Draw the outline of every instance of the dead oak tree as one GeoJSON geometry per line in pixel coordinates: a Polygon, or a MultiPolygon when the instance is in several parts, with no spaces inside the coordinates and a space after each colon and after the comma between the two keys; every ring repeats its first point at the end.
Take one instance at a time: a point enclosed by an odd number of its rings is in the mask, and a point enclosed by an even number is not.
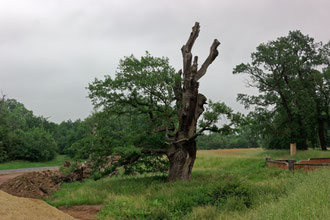
{"type": "Polygon", "coordinates": [[[197,123],[200,116],[204,111],[204,104],[206,104],[206,98],[203,94],[199,93],[199,80],[205,75],[208,68],[218,55],[217,47],[221,44],[217,39],[215,39],[210,49],[209,55],[200,68],[198,68],[198,57],[194,55],[194,59],[191,51],[200,31],[200,26],[198,22],[196,22],[192,29],[192,31],[187,42],[181,49],[183,61],[183,71],[179,71],[178,74],[182,75],[182,83],[179,87],[175,88],[176,100],[180,107],[178,113],[179,128],[175,135],[175,141],[173,142],[167,154],[170,162],[170,166],[168,180],[170,181],[178,179],[186,180],[191,178],[191,174],[195,159],[196,159],[196,138],[202,131],[197,132],[197,123]]]}

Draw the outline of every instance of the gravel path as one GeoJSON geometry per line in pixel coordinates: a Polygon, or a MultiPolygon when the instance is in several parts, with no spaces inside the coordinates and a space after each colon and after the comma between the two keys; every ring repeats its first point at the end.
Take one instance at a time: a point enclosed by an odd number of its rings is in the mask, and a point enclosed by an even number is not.
{"type": "Polygon", "coordinates": [[[59,166],[50,166],[48,167],[29,168],[16,169],[0,170],[0,175],[8,174],[23,173],[36,171],[53,170],[58,170],[59,168],[59,166]]]}
{"type": "Polygon", "coordinates": [[[49,167],[30,168],[14,169],[3,170],[0,170],[0,185],[8,180],[16,177],[23,174],[24,173],[36,171],[53,170],[58,170],[59,168],[59,166],[51,166],[49,167]]]}

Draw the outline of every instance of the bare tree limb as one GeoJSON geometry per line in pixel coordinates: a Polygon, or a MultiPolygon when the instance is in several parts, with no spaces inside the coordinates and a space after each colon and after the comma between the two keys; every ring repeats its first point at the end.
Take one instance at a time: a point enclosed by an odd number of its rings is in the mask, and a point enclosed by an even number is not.
{"type": "Polygon", "coordinates": [[[166,154],[167,156],[168,150],[166,149],[143,149],[141,152],[141,153],[146,154],[166,154]]]}
{"type": "Polygon", "coordinates": [[[198,22],[196,22],[192,29],[192,31],[185,45],[181,48],[183,59],[183,71],[184,75],[189,74],[190,76],[191,71],[190,71],[192,59],[192,55],[191,50],[194,44],[194,43],[198,36],[199,35],[200,27],[198,22]]]}
{"type": "Polygon", "coordinates": [[[220,44],[220,43],[216,38],[213,42],[213,44],[211,46],[209,55],[201,67],[198,71],[195,77],[196,80],[198,80],[205,75],[206,71],[209,66],[215,59],[218,55],[219,53],[217,49],[217,48],[220,44]]]}
{"type": "Polygon", "coordinates": [[[195,24],[192,29],[192,31],[188,40],[187,41],[187,42],[184,47],[185,51],[187,52],[191,52],[192,46],[193,48],[194,43],[197,38],[199,34],[200,28],[199,22],[195,22],[195,24]]]}

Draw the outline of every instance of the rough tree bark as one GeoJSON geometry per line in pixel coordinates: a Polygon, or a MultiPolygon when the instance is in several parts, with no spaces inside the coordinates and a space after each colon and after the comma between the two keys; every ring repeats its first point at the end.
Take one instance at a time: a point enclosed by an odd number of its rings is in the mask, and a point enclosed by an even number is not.
{"type": "Polygon", "coordinates": [[[209,66],[215,59],[218,55],[217,47],[221,44],[216,38],[210,48],[210,53],[199,70],[198,68],[198,58],[196,55],[193,60],[191,50],[199,34],[200,28],[199,24],[197,21],[193,28],[187,43],[181,48],[183,60],[183,70],[178,72],[178,74],[182,75],[182,84],[177,87],[175,92],[177,103],[180,107],[178,112],[179,126],[175,136],[175,141],[171,143],[171,147],[167,154],[170,162],[170,166],[168,178],[168,181],[183,180],[191,179],[191,174],[196,156],[196,130],[198,118],[202,114],[204,110],[203,106],[206,102],[206,97],[198,92],[199,86],[199,79],[204,76],[209,66]]]}
{"type": "Polygon", "coordinates": [[[327,151],[327,144],[326,139],[324,133],[325,135],[325,128],[323,120],[318,119],[318,133],[321,147],[322,151],[327,151]]]}

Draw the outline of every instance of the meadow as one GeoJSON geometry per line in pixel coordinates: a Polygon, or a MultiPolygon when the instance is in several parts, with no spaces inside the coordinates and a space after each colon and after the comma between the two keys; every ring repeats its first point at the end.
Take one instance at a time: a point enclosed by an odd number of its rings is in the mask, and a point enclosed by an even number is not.
{"type": "Polygon", "coordinates": [[[97,181],[89,180],[82,182],[67,183],[62,185],[62,189],[54,194],[52,198],[45,201],[54,206],[68,206],[100,204],[104,205],[96,217],[100,219],[330,219],[330,171],[327,167],[310,172],[298,171],[293,172],[265,166],[265,157],[270,157],[274,159],[293,158],[300,160],[312,157],[330,157],[330,152],[324,152],[317,150],[300,151],[293,157],[289,157],[289,151],[283,150],[265,150],[259,149],[243,149],[198,151],[198,155],[195,163],[192,180],[188,181],[166,182],[166,177],[160,174],[150,175],[120,176],[102,179],[97,181]]]}

